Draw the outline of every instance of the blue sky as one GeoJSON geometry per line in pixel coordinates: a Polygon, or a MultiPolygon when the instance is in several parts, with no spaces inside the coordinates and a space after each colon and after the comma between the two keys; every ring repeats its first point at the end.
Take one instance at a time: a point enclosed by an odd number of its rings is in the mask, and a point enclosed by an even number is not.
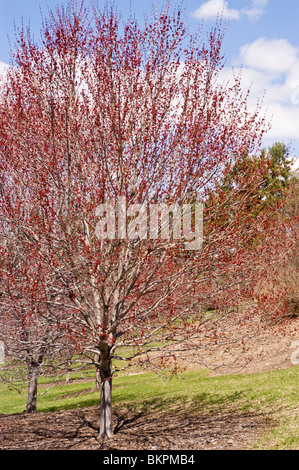
{"type": "MultiPolygon", "coordinates": [[[[271,145],[274,141],[283,141],[291,146],[294,155],[299,156],[299,36],[298,31],[299,9],[299,1],[293,0],[184,0],[184,6],[189,23],[194,29],[203,21],[208,28],[214,24],[217,13],[223,11],[223,16],[231,21],[224,40],[223,49],[226,59],[226,66],[223,72],[223,79],[230,76],[232,67],[238,70],[242,65],[244,90],[251,84],[252,88],[250,103],[254,109],[257,98],[262,96],[266,92],[263,105],[272,121],[272,128],[266,137],[264,142],[265,146],[271,145]]],[[[41,24],[40,7],[46,15],[48,6],[53,8],[57,4],[66,4],[68,0],[0,0],[0,63],[1,69],[8,63],[10,46],[6,36],[10,36],[12,46],[14,42],[14,22],[19,26],[23,18],[24,25],[29,25],[37,38],[41,24]]],[[[149,14],[153,5],[157,5],[159,11],[166,3],[160,0],[115,0],[118,9],[126,16],[131,11],[136,14],[137,19],[142,21],[144,13],[149,14]]],[[[105,4],[105,0],[97,0],[100,6],[105,4]]],[[[175,5],[175,1],[171,1],[170,5],[175,5]]],[[[85,0],[87,6],[90,0],[85,0]]]]}

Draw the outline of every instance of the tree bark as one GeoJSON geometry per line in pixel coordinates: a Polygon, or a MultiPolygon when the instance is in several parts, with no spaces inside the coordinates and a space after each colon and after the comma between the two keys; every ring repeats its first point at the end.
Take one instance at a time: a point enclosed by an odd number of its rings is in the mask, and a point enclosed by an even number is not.
{"type": "Polygon", "coordinates": [[[101,388],[100,418],[100,430],[99,434],[100,438],[108,438],[112,437],[113,433],[112,428],[112,372],[110,350],[109,346],[104,342],[100,342],[100,366],[101,388]]]}
{"type": "Polygon", "coordinates": [[[66,366],[66,380],[65,378],[66,383],[68,383],[70,379],[71,365],[69,361],[67,361],[66,366]]]}
{"type": "Polygon", "coordinates": [[[101,375],[100,370],[99,363],[100,359],[100,355],[99,354],[95,354],[94,358],[95,366],[95,388],[96,390],[100,390],[101,375]]]}
{"type": "Polygon", "coordinates": [[[37,362],[31,361],[33,362],[28,363],[28,370],[29,374],[28,383],[28,393],[26,411],[30,413],[36,411],[37,409],[37,387],[39,372],[39,365],[37,362]]]}

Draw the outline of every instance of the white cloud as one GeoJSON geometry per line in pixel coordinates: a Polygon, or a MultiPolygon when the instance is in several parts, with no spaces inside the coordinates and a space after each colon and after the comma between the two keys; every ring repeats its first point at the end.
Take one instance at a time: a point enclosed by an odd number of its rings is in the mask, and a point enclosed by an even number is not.
{"type": "Polygon", "coordinates": [[[258,20],[265,12],[265,8],[268,4],[268,0],[253,0],[251,5],[249,8],[245,8],[241,10],[241,13],[248,17],[249,19],[254,20],[258,20]]]}
{"type": "Polygon", "coordinates": [[[5,63],[0,61],[0,77],[4,75],[5,75],[6,72],[8,68],[8,65],[5,63]]]}
{"type": "Polygon", "coordinates": [[[269,107],[269,113],[273,113],[272,126],[270,130],[267,135],[267,138],[273,141],[274,140],[292,141],[293,139],[297,139],[299,135],[299,107],[294,107],[285,103],[282,104],[278,103],[272,103],[269,107]]]}
{"type": "MultiPolygon", "coordinates": [[[[284,38],[271,40],[264,38],[259,38],[253,42],[242,46],[238,57],[233,60],[234,74],[241,72],[242,76],[241,82],[244,93],[250,88],[251,92],[249,96],[248,104],[251,111],[255,111],[258,98],[263,99],[261,113],[266,112],[266,116],[271,122],[272,127],[266,135],[262,144],[267,147],[271,145],[276,141],[281,141],[289,144],[291,149],[295,148],[294,152],[299,158],[299,50],[284,38]]],[[[232,70],[226,66],[218,78],[225,81],[232,79],[232,70]]]]}
{"type": "Polygon", "coordinates": [[[222,14],[223,18],[227,18],[233,20],[239,20],[242,16],[246,16],[248,18],[252,20],[256,20],[260,18],[265,12],[265,8],[268,3],[268,0],[252,0],[250,6],[247,7],[240,10],[236,9],[230,9],[227,1],[223,0],[208,0],[193,12],[192,16],[197,19],[213,19],[222,14]]]}
{"type": "Polygon", "coordinates": [[[265,71],[271,74],[280,74],[289,72],[293,66],[298,62],[298,50],[285,39],[275,39],[269,40],[262,37],[250,44],[246,44],[240,48],[241,61],[244,65],[255,69],[265,71]]]}
{"type": "Polygon", "coordinates": [[[234,9],[229,9],[227,1],[221,0],[209,0],[205,3],[204,3],[198,8],[194,11],[192,16],[197,19],[210,19],[215,18],[219,15],[221,15],[225,18],[236,19],[240,19],[240,14],[238,10],[234,9]]]}
{"type": "MultiPolygon", "coordinates": [[[[0,85],[3,79],[5,79],[5,76],[8,69],[8,65],[0,61],[0,85]]],[[[3,97],[1,95],[0,97],[0,103],[4,102],[3,101],[3,97]]]]}

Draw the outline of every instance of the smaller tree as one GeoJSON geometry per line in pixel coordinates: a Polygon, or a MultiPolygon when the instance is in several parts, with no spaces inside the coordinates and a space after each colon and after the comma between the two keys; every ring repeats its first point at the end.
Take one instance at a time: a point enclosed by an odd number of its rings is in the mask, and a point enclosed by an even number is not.
{"type": "MultiPolygon", "coordinates": [[[[1,376],[3,380],[8,381],[19,389],[25,381],[28,387],[26,412],[32,412],[37,410],[37,391],[38,379],[43,371],[50,370],[52,375],[55,370],[54,361],[66,355],[73,354],[74,349],[67,335],[68,331],[63,321],[63,316],[60,310],[53,308],[53,298],[55,294],[49,283],[49,279],[43,276],[43,272],[31,249],[28,257],[28,241],[18,233],[7,232],[7,227],[2,225],[2,234],[0,248],[1,267],[0,272],[1,283],[0,310],[0,340],[4,342],[7,361],[1,369],[1,376]],[[26,366],[27,374],[24,373],[24,365],[26,366]]],[[[60,365],[64,371],[63,360],[60,365]]]]}

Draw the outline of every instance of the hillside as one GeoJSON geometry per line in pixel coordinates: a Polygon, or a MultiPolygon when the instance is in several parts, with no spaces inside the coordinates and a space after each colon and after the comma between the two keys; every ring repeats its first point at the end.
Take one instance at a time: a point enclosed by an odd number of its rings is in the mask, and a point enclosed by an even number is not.
{"type": "MultiPolygon", "coordinates": [[[[244,386],[235,379],[234,392],[228,394],[229,399],[224,406],[217,405],[210,408],[204,404],[206,393],[202,392],[203,403],[198,402],[194,409],[184,405],[184,399],[178,408],[170,406],[166,411],[162,401],[163,412],[157,404],[141,411],[128,406],[125,412],[118,405],[114,409],[114,437],[108,441],[98,440],[98,405],[83,408],[57,411],[48,413],[40,412],[30,415],[23,413],[0,416],[0,449],[69,450],[95,449],[112,450],[128,449],[132,450],[143,449],[149,450],[162,449],[185,450],[215,449],[220,450],[229,449],[233,450],[251,448],[278,426],[280,421],[289,420],[288,415],[292,415],[291,419],[296,423],[296,406],[286,407],[285,416],[281,414],[281,407],[270,401],[270,405],[259,407],[258,403],[245,411],[230,405],[229,400],[239,402],[238,394],[244,395],[244,386]]],[[[202,369],[203,363],[209,366],[209,376],[214,380],[221,377],[225,380],[226,374],[241,373],[242,377],[257,373],[262,376],[265,371],[285,369],[296,371],[295,349],[291,347],[293,342],[299,339],[298,318],[281,325],[262,327],[258,337],[248,334],[244,348],[233,342],[224,346],[219,345],[208,351],[200,350],[200,354],[189,356],[185,364],[188,370],[202,369]]],[[[297,432],[288,427],[285,431],[287,436],[297,432]]],[[[294,395],[293,380],[290,393],[294,395]]],[[[284,393],[279,390],[278,401],[284,393]]],[[[263,394],[261,402],[266,400],[263,394]]]]}

